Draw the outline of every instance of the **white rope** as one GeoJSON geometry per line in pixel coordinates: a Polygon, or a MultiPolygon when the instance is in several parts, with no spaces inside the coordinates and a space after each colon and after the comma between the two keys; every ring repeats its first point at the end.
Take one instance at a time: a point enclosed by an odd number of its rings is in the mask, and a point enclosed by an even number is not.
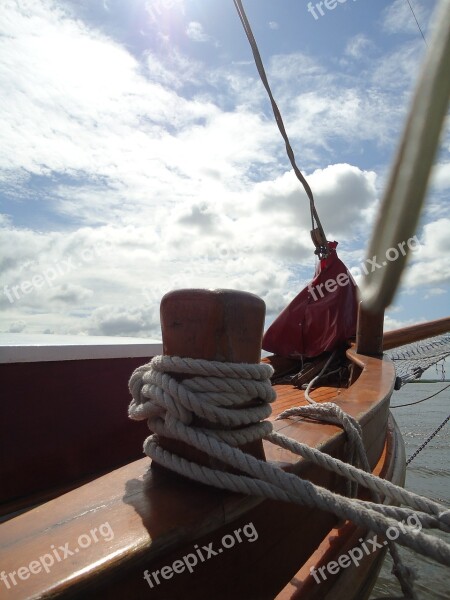
{"type": "Polygon", "coordinates": [[[335,356],[337,354],[335,350],[330,356],[321,370],[319,374],[312,379],[308,384],[305,390],[304,395],[306,400],[311,404],[316,404],[316,401],[311,398],[309,393],[311,389],[316,382],[316,381],[320,379],[335,356]]]}
{"type": "Polygon", "coordinates": [[[241,445],[263,437],[272,431],[271,423],[263,420],[271,414],[270,403],[275,400],[276,394],[269,380],[274,370],[269,364],[239,364],[166,356],[156,356],[151,362],[136,369],[132,375],[129,384],[133,399],[129,407],[129,417],[136,420],[148,419],[149,430],[156,431],[157,419],[162,419],[168,424],[177,420],[187,425],[192,423],[193,415],[225,427],[242,427],[238,431],[214,430],[214,436],[234,446],[241,445]],[[180,382],[164,371],[188,374],[194,376],[180,382]],[[237,408],[255,398],[261,400],[258,405],[246,408],[237,408]]]}
{"type": "MultiPolygon", "coordinates": [[[[389,481],[378,477],[357,468],[307,445],[274,432],[264,438],[275,444],[301,456],[317,465],[358,483],[380,495],[397,502],[408,505],[417,512],[421,511],[421,520],[426,520],[429,528],[436,527],[450,533],[450,511],[446,511],[443,506],[425,497],[416,494],[393,484],[389,481]]],[[[411,511],[392,506],[387,506],[382,510],[399,520],[403,519],[411,514],[411,511]]],[[[364,505],[371,505],[365,501],[364,505]]]]}
{"type": "MultiPolygon", "coordinates": [[[[310,395],[311,389],[324,374],[337,353],[336,349],[329,357],[319,373],[308,384],[304,392],[304,397],[311,406],[299,407],[285,411],[276,418],[278,419],[293,416],[309,416],[318,420],[322,420],[334,423],[343,426],[347,434],[349,441],[346,452],[346,457],[347,463],[357,466],[359,460],[359,465],[366,469],[364,462],[364,458],[368,466],[365,450],[362,441],[362,432],[357,421],[353,419],[350,423],[350,417],[343,412],[336,404],[330,403],[318,404],[310,395]]],[[[346,492],[349,497],[356,497],[358,490],[357,484],[351,480],[347,478],[346,487],[346,492]]],[[[340,370],[337,369],[327,374],[329,375],[340,370]]]]}
{"type": "MultiPolygon", "coordinates": [[[[278,415],[277,420],[297,416],[308,417],[316,420],[328,422],[342,426],[347,435],[348,441],[348,445],[346,454],[347,462],[352,465],[359,466],[365,470],[370,471],[369,465],[362,439],[362,431],[358,422],[343,411],[340,407],[333,403],[315,403],[307,406],[295,407],[287,410],[278,415]]],[[[347,495],[354,498],[357,494],[357,483],[348,478],[347,495]]]]}
{"type": "MultiPolygon", "coordinates": [[[[148,364],[136,369],[130,380],[130,388],[133,398],[129,410],[130,417],[138,420],[147,419],[149,427],[154,433],[144,442],[144,452],[157,462],[183,475],[207,484],[237,492],[287,501],[321,509],[382,535],[392,526],[398,534],[397,542],[450,566],[450,544],[405,525],[399,530],[397,517],[411,515],[411,509],[394,507],[347,498],[284,471],[276,466],[244,453],[236,446],[258,437],[266,439],[305,457],[383,495],[420,511],[423,518],[422,528],[437,527],[447,531],[450,525],[450,512],[443,506],[423,498],[331,457],[309,448],[309,457],[305,446],[272,431],[271,423],[258,421],[271,413],[269,404],[276,398],[269,379],[273,372],[269,365],[239,365],[173,357],[157,357],[148,364]],[[245,475],[236,475],[198,465],[167,451],[160,446],[158,435],[178,439],[239,470],[245,475]],[[244,426],[240,431],[201,428],[192,425],[193,415],[227,426],[244,426]],[[253,407],[239,409],[239,405],[257,396],[264,402],[253,407]],[[177,381],[164,370],[195,377],[177,381]]],[[[361,438],[353,432],[360,432],[359,425],[334,404],[315,405],[285,411],[279,418],[296,415],[324,419],[343,425],[357,451],[359,461],[367,470],[368,464],[361,438]]]]}

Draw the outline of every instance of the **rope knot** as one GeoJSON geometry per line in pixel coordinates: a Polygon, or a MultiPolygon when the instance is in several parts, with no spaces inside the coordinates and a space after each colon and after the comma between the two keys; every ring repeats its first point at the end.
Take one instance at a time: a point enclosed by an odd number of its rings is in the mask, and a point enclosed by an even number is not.
{"type": "MultiPolygon", "coordinates": [[[[197,417],[219,426],[240,428],[232,431],[217,429],[211,435],[227,441],[233,445],[241,445],[262,437],[271,431],[270,423],[262,423],[271,413],[270,403],[277,398],[269,380],[273,372],[272,366],[264,364],[226,363],[173,356],[156,356],[147,364],[136,369],[130,378],[129,388],[133,398],[129,407],[129,417],[136,420],[147,420],[150,430],[169,437],[179,437],[179,425],[192,426],[193,418],[197,417]],[[241,407],[253,399],[260,400],[255,406],[241,407]],[[186,375],[180,382],[173,374],[186,375]]],[[[198,428],[205,432],[210,430],[198,428]]]]}

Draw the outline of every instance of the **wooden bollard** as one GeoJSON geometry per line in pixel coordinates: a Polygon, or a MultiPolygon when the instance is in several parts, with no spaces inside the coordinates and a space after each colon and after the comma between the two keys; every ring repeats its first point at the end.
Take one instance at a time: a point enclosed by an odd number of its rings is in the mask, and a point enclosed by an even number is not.
{"type": "MultiPolygon", "coordinates": [[[[261,347],[265,313],[265,302],[255,295],[241,291],[223,290],[186,289],[169,292],[162,298],[160,310],[164,354],[189,358],[240,363],[260,363],[261,347]]],[[[161,446],[168,450],[196,463],[218,469],[218,461],[183,442],[160,436],[161,446]]],[[[240,447],[243,451],[264,460],[265,458],[261,439],[240,447]]],[[[195,416],[193,425],[213,429],[214,425],[195,416]]],[[[244,404],[243,408],[254,405],[260,401],[256,399],[244,404]]],[[[181,374],[172,374],[179,380],[187,378],[181,374]]]]}

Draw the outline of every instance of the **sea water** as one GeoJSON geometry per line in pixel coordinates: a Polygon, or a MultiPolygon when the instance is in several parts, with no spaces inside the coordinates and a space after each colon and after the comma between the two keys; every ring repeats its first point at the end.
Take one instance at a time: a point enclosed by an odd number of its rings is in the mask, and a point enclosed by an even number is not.
{"type": "MultiPolygon", "coordinates": [[[[450,507],[450,420],[407,467],[405,488],[428,497],[450,507]]],[[[405,442],[407,460],[425,440],[446,418],[450,413],[450,386],[438,395],[420,404],[392,410],[405,442]]],[[[399,546],[404,563],[416,572],[415,589],[420,600],[442,599],[448,600],[450,596],[450,569],[430,559],[399,546]]],[[[427,397],[448,386],[450,382],[422,383],[407,384],[393,394],[391,401],[392,406],[413,402],[427,397]]],[[[388,553],[370,599],[386,597],[402,597],[401,590],[395,577],[391,573],[392,561],[388,553]]],[[[440,537],[450,543],[450,534],[438,532],[440,537]]]]}

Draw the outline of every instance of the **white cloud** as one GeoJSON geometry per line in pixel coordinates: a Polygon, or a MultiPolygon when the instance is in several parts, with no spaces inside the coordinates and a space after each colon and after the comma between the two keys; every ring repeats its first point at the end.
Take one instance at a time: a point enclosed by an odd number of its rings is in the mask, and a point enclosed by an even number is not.
{"type": "Polygon", "coordinates": [[[272,87],[289,135],[292,141],[301,144],[302,152],[299,162],[303,167],[318,166],[318,157],[322,165],[324,158],[338,139],[355,148],[360,147],[364,141],[390,147],[398,135],[407,106],[408,90],[401,89],[400,85],[410,84],[417,65],[414,61],[414,49],[404,55],[400,52],[396,58],[399,86],[396,85],[395,74],[387,71],[393,68],[384,55],[373,61],[367,71],[361,71],[359,75],[336,73],[326,67],[317,59],[298,53],[273,57],[270,62],[269,77],[273,83],[272,87]]]}
{"type": "Polygon", "coordinates": [[[448,258],[450,254],[450,239],[449,235],[450,227],[450,218],[442,218],[424,225],[422,235],[419,236],[421,245],[411,258],[411,265],[407,271],[404,278],[404,285],[408,287],[418,287],[422,288],[426,286],[440,287],[450,282],[450,264],[448,258]]]}
{"type": "Polygon", "coordinates": [[[269,28],[272,30],[278,30],[280,27],[279,23],[275,21],[270,21],[268,24],[269,28]]]}
{"type": "MultiPolygon", "coordinates": [[[[408,3],[403,0],[394,0],[384,11],[382,25],[385,31],[391,34],[406,33],[418,34],[418,27],[410,7],[408,3]]],[[[415,2],[413,8],[416,17],[423,31],[426,29],[429,16],[429,9],[419,2],[415,2]]]]}
{"type": "Polygon", "coordinates": [[[185,56],[176,48],[168,48],[164,55],[164,59],[149,51],[146,57],[148,70],[146,74],[150,80],[160,84],[164,87],[172,88],[176,90],[180,88],[187,83],[194,85],[199,85],[202,78],[203,65],[199,62],[185,56]]]}
{"type": "Polygon", "coordinates": [[[385,315],[384,322],[384,331],[390,331],[410,326],[416,325],[420,321],[416,319],[409,319],[405,320],[397,319],[393,318],[388,315],[385,315]]]}
{"type": "Polygon", "coordinates": [[[442,288],[436,287],[434,288],[430,288],[425,296],[425,299],[431,298],[435,296],[437,296],[444,295],[448,293],[448,291],[442,288]]]}
{"type": "Polygon", "coordinates": [[[432,179],[433,187],[438,190],[442,191],[450,189],[450,161],[448,162],[442,162],[435,165],[434,170],[432,175],[432,179]]]}
{"type": "Polygon", "coordinates": [[[362,34],[358,34],[350,39],[347,43],[345,50],[345,54],[355,59],[358,59],[366,55],[368,50],[373,47],[373,43],[371,41],[366,35],[362,34]]]}
{"type": "Polygon", "coordinates": [[[184,0],[147,0],[145,3],[145,9],[149,23],[161,26],[161,24],[176,16],[183,15],[185,11],[184,4],[184,0]]]}
{"type": "Polygon", "coordinates": [[[1,154],[0,165],[6,173],[30,173],[47,176],[54,172],[100,181],[102,177],[123,182],[139,178],[154,164],[147,178],[157,179],[153,187],[173,177],[158,157],[162,138],[171,144],[171,135],[166,133],[165,126],[170,122],[171,128],[182,129],[188,125],[208,118],[216,111],[210,103],[185,99],[142,76],[138,62],[121,47],[104,37],[87,29],[82,23],[69,20],[60,11],[49,11],[44,17],[40,14],[14,14],[14,20],[4,7],[4,28],[9,23],[8,34],[0,43],[2,58],[0,77],[4,114],[9,116],[0,124],[5,152],[1,154]]]}
{"type": "MultiPolygon", "coordinates": [[[[45,328],[70,333],[77,331],[94,334],[159,335],[157,308],[161,296],[174,287],[228,287],[253,291],[265,299],[269,316],[276,314],[313,275],[315,260],[309,234],[308,204],[291,172],[272,182],[248,184],[230,198],[213,196],[199,200],[186,200],[170,210],[160,207],[160,218],[148,224],[135,222],[127,226],[85,227],[72,232],[40,234],[32,231],[3,229],[3,240],[8,251],[5,255],[5,287],[0,297],[3,308],[3,330],[13,320],[24,320],[29,331],[42,331],[38,324],[45,321],[45,328]],[[305,268],[301,273],[297,270],[302,264],[305,268]]],[[[335,165],[311,174],[310,179],[322,208],[341,214],[342,220],[334,226],[342,243],[356,234],[349,215],[357,194],[361,209],[374,200],[373,175],[347,165],[335,165]]]]}
{"type": "MultiPolygon", "coordinates": [[[[139,55],[78,18],[59,5],[43,0],[39,3],[1,5],[0,27],[6,35],[0,38],[0,91],[3,113],[0,123],[3,151],[0,157],[0,181],[9,196],[23,204],[12,206],[27,227],[6,214],[0,217],[4,282],[0,330],[159,336],[158,304],[162,295],[174,287],[231,287],[253,291],[265,299],[269,316],[276,314],[313,275],[315,259],[309,234],[310,222],[307,198],[290,167],[266,97],[252,63],[245,61],[211,63],[184,55],[176,44],[166,44],[164,53],[147,48],[139,55]]],[[[405,109],[405,86],[414,74],[417,49],[380,54],[365,72],[338,74],[322,60],[298,52],[271,58],[268,72],[298,159],[311,184],[326,232],[340,242],[339,252],[351,266],[362,260],[370,226],[377,204],[379,177],[384,165],[362,168],[341,158],[339,149],[355,148],[362,156],[364,143],[390,150],[405,109]],[[388,64],[395,56],[398,84],[395,69],[388,64]]],[[[435,241],[445,245],[444,224],[423,229],[427,255],[412,263],[405,286],[417,286],[424,270],[436,289],[438,274],[446,269],[435,241]]],[[[181,29],[197,41],[210,41],[200,22],[184,20],[184,3],[168,0],[146,6],[150,19],[176,13],[181,29]]],[[[442,191],[448,188],[448,157],[444,153],[435,174],[435,187],[442,191]]],[[[348,45],[348,52],[360,57],[369,46],[364,36],[348,45]]],[[[442,203],[436,203],[436,217],[442,219],[442,203]]],[[[364,164],[375,164],[364,156],[364,164]]]]}
{"type": "Polygon", "coordinates": [[[387,91],[392,89],[397,95],[400,89],[402,92],[402,101],[406,104],[407,97],[404,93],[404,90],[408,91],[415,85],[418,71],[423,59],[424,48],[415,41],[410,43],[407,43],[383,56],[373,70],[371,78],[374,85],[387,91]]]}
{"type": "Polygon", "coordinates": [[[195,42],[199,42],[202,43],[210,41],[211,37],[205,33],[202,25],[199,22],[193,21],[188,24],[186,31],[186,34],[188,38],[195,42]]]}
{"type": "MultiPolygon", "coordinates": [[[[365,210],[376,201],[375,172],[364,172],[357,168],[346,164],[331,165],[324,169],[318,169],[308,177],[308,181],[314,193],[316,206],[326,231],[330,236],[342,236],[346,238],[356,237],[366,224],[364,216],[365,210]]],[[[299,230],[307,229],[310,223],[309,204],[307,197],[300,184],[291,171],[273,182],[264,182],[257,185],[261,198],[260,202],[261,210],[272,213],[274,219],[284,226],[295,223],[299,230]]]]}
{"type": "Polygon", "coordinates": [[[68,304],[78,305],[85,300],[93,295],[93,291],[82,286],[75,284],[69,283],[65,283],[58,286],[53,291],[51,299],[53,300],[62,302],[68,304]]]}
{"type": "MultiPolygon", "coordinates": [[[[310,77],[326,76],[326,70],[319,60],[304,53],[295,52],[295,53],[276,55],[272,56],[269,63],[269,72],[271,80],[280,81],[286,83],[293,80],[299,80],[306,85],[310,77]]],[[[316,79],[316,84],[320,80],[316,79]]]]}
{"type": "Polygon", "coordinates": [[[22,332],[25,328],[26,327],[26,323],[24,321],[20,320],[11,323],[8,330],[8,333],[18,333],[22,332]]]}
{"type": "Polygon", "coordinates": [[[151,332],[159,338],[159,313],[156,306],[137,306],[131,307],[128,305],[119,306],[104,306],[95,310],[91,319],[91,327],[89,333],[95,335],[120,336],[132,336],[145,337],[145,332],[151,332]]]}

